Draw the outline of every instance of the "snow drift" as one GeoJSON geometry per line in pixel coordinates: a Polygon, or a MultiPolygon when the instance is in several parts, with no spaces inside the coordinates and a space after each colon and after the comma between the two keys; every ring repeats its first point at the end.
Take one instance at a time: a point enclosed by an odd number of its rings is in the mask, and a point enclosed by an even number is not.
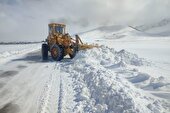
{"type": "MultiPolygon", "coordinates": [[[[165,109],[162,104],[162,101],[149,96],[145,93],[141,93],[142,91],[136,88],[127,80],[121,77],[117,76],[117,73],[110,68],[116,68],[120,67],[125,69],[127,65],[132,65],[136,66],[147,65],[150,63],[145,60],[140,58],[136,55],[128,52],[124,50],[118,52],[113,49],[106,47],[102,46],[101,48],[97,48],[90,50],[84,51],[80,51],[74,59],[70,62],[61,64],[62,68],[60,69],[70,74],[73,80],[73,85],[75,93],[76,91],[75,100],[77,103],[74,108],[73,112],[90,113],[88,112],[95,113],[143,113],[145,112],[150,113],[154,112],[157,113],[161,113],[165,111],[165,109]]],[[[140,79],[145,79],[144,77],[140,79]]]]}

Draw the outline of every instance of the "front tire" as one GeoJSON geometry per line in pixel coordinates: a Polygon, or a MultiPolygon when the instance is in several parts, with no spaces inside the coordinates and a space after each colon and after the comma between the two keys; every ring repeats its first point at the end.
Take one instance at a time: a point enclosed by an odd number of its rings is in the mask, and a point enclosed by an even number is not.
{"type": "Polygon", "coordinates": [[[76,56],[77,50],[76,46],[75,48],[74,46],[72,49],[72,54],[69,54],[70,58],[72,59],[76,56]]]}
{"type": "Polygon", "coordinates": [[[50,49],[52,59],[56,61],[59,61],[63,59],[62,54],[62,50],[56,43],[51,49],[51,51],[50,49]]]}
{"type": "Polygon", "coordinates": [[[42,60],[44,61],[48,60],[48,45],[46,44],[42,44],[42,51],[41,49],[42,53],[42,60]]]}

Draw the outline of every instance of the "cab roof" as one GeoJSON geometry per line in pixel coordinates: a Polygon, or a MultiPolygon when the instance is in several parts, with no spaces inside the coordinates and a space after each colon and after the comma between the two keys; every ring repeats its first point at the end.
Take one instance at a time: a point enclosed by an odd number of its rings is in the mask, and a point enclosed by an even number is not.
{"type": "Polygon", "coordinates": [[[61,23],[51,23],[47,25],[52,26],[57,26],[66,27],[66,25],[61,23]]]}

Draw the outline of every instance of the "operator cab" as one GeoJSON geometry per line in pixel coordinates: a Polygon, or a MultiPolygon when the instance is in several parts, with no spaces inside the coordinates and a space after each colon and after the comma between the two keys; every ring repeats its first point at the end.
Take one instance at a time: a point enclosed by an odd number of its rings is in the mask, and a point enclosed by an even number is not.
{"type": "Polygon", "coordinates": [[[56,33],[65,34],[65,27],[67,27],[63,24],[51,23],[49,25],[49,33],[56,33]]]}

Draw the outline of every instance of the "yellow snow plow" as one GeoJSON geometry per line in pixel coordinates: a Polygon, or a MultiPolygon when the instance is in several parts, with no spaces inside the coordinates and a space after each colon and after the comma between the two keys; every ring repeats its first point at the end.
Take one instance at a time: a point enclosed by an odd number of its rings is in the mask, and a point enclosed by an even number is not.
{"type": "Polygon", "coordinates": [[[69,58],[74,58],[77,52],[80,50],[90,49],[94,47],[99,47],[96,45],[84,44],[81,39],[77,34],[75,37],[75,39],[74,39],[67,33],[66,32],[66,25],[62,24],[55,23],[51,23],[47,26],[49,27],[49,32],[48,36],[46,40],[42,45],[42,59],[44,60],[48,60],[48,52],[50,52],[53,60],[58,61],[62,60],[64,57],[64,56],[68,55],[71,57],[69,58]]]}

